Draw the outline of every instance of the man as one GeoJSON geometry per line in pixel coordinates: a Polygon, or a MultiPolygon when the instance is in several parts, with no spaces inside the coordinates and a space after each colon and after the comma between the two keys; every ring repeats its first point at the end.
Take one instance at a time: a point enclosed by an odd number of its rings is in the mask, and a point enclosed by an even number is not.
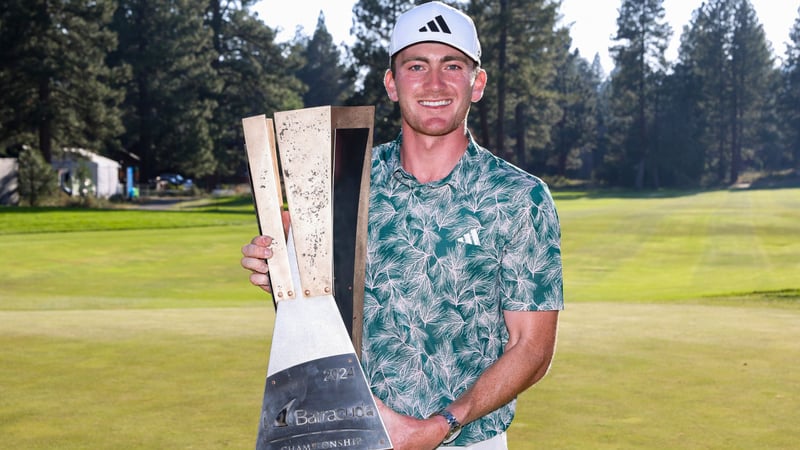
{"type": "MultiPolygon", "coordinates": [[[[460,12],[437,1],[417,6],[397,19],[390,46],[391,62],[384,80],[388,97],[399,104],[402,118],[401,133],[395,141],[375,147],[372,161],[362,363],[395,449],[469,448],[476,450],[507,449],[506,430],[513,419],[516,396],[542,378],[548,370],[555,348],[558,314],[563,307],[559,224],[550,193],[542,181],[503,161],[477,145],[467,130],[466,121],[471,103],[481,100],[488,76],[480,66],[481,49],[472,19],[460,12]]],[[[259,236],[243,248],[242,266],[251,271],[250,282],[268,290],[269,237],[259,236]]]]}

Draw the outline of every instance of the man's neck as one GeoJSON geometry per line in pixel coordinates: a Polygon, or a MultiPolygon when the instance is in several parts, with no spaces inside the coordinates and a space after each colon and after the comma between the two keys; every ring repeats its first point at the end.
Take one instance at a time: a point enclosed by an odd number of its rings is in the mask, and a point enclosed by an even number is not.
{"type": "Polygon", "coordinates": [[[404,170],[415,177],[420,183],[427,183],[440,180],[448,176],[466,151],[468,139],[464,129],[442,136],[433,136],[421,135],[413,132],[407,133],[404,129],[400,153],[401,161],[404,170]]]}

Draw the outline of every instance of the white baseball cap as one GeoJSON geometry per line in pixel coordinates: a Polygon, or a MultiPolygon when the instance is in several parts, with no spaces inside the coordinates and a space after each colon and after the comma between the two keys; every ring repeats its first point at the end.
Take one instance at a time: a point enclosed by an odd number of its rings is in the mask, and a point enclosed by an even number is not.
{"type": "Polygon", "coordinates": [[[391,59],[394,55],[408,46],[422,42],[437,42],[446,44],[459,50],[475,61],[480,65],[481,48],[476,29],[472,19],[462,12],[441,2],[434,1],[417,6],[402,14],[398,19],[393,30],[389,51],[391,59]]]}

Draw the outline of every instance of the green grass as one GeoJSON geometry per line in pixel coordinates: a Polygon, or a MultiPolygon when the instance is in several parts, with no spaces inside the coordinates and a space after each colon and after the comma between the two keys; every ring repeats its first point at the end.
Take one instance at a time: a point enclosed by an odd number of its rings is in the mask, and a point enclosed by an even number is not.
{"type": "Polygon", "coordinates": [[[243,269],[239,268],[240,249],[257,231],[256,226],[238,226],[173,229],[56,233],[20,235],[8,243],[5,238],[0,244],[3,254],[12,256],[3,265],[1,278],[3,287],[2,299],[3,309],[93,309],[227,306],[248,304],[265,298],[247,284],[243,269]]]}
{"type": "Polygon", "coordinates": [[[800,360],[800,314],[797,310],[703,305],[582,303],[572,305],[562,314],[557,354],[549,375],[538,385],[521,396],[517,417],[509,433],[511,448],[585,449],[795,449],[800,437],[800,402],[797,397],[800,387],[796,363],[800,360]]]}
{"type": "Polygon", "coordinates": [[[717,298],[765,295],[787,289],[797,289],[800,269],[800,191],[796,189],[749,191],[721,191],[681,195],[644,197],[570,196],[557,202],[562,221],[565,294],[569,301],[668,302],[694,301],[700,298],[717,298]]]}
{"type": "Polygon", "coordinates": [[[91,309],[231,306],[263,302],[265,297],[249,287],[238,264],[241,246],[258,232],[251,204],[239,199],[175,211],[162,211],[51,209],[0,209],[0,252],[8,257],[0,264],[2,288],[0,309],[91,309]]]}
{"type": "Polygon", "coordinates": [[[45,208],[17,208],[0,206],[0,237],[5,235],[38,234],[58,232],[114,231],[143,229],[179,229],[218,226],[243,225],[254,225],[252,202],[248,197],[232,197],[228,198],[199,201],[185,204],[181,203],[171,210],[143,210],[132,209],[134,205],[119,209],[45,208]]]}
{"type": "MultiPolygon", "coordinates": [[[[509,439],[511,449],[793,448],[800,439],[800,378],[796,369],[800,356],[800,189],[643,195],[596,193],[556,193],[562,222],[567,308],[562,314],[557,354],[551,372],[539,385],[521,396],[509,439]]],[[[0,208],[0,448],[112,449],[253,448],[274,313],[269,297],[247,284],[245,272],[238,266],[239,248],[257,232],[251,207],[245,197],[181,207],[175,211],[90,211],[71,209],[0,208]]]]}
{"type": "Polygon", "coordinates": [[[12,449],[107,449],[252,448],[255,438],[272,319],[271,308],[174,309],[109,311],[67,311],[1,312],[0,382],[3,392],[0,402],[0,447],[12,449]]]}

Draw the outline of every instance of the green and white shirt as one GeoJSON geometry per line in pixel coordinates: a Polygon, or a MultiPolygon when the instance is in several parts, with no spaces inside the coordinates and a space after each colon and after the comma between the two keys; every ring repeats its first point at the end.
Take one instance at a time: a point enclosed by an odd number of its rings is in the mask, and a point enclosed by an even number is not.
{"type": "MultiPolygon", "coordinates": [[[[422,419],[447,406],[472,385],[485,369],[500,357],[509,338],[502,311],[563,310],[560,227],[550,192],[541,180],[496,157],[470,139],[467,151],[447,178],[423,185],[400,167],[401,134],[395,141],[374,148],[372,158],[362,364],[374,394],[396,411],[422,419]]],[[[467,445],[493,437],[509,427],[516,407],[515,400],[465,427],[453,445],[467,445]]]]}

